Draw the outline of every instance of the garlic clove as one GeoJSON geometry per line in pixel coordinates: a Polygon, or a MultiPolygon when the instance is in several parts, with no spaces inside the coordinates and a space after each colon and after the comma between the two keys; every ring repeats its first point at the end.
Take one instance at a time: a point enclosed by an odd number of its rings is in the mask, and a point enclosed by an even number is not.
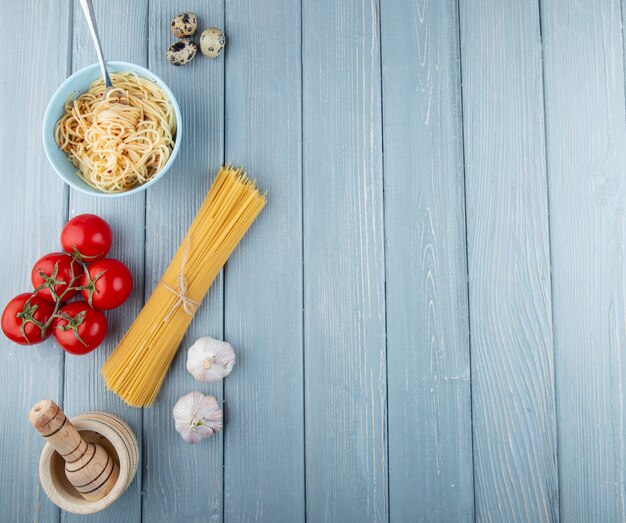
{"type": "Polygon", "coordinates": [[[223,428],[223,415],[222,411],[219,407],[217,401],[213,396],[207,395],[194,391],[180,398],[175,405],[173,409],[173,415],[176,429],[186,443],[194,444],[209,437],[223,428]]]}
{"type": "Polygon", "coordinates": [[[236,357],[233,347],[229,343],[206,336],[200,338],[189,348],[186,367],[196,380],[206,382],[218,381],[230,374],[236,361],[236,357]]]}

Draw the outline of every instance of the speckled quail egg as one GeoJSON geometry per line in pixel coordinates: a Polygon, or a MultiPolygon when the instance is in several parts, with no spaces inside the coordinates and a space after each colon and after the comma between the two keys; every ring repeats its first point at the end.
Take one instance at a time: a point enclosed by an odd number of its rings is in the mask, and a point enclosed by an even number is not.
{"type": "Polygon", "coordinates": [[[193,36],[195,34],[197,27],[197,18],[195,14],[190,12],[182,13],[174,17],[171,23],[171,32],[178,38],[185,38],[193,36]]]}
{"type": "Polygon", "coordinates": [[[167,61],[174,66],[180,66],[185,65],[193,59],[197,51],[197,45],[193,42],[189,40],[182,40],[169,46],[166,52],[167,61]]]}
{"type": "Polygon", "coordinates": [[[215,58],[220,55],[224,48],[226,42],[224,32],[220,29],[215,27],[211,27],[204,30],[200,37],[200,48],[202,53],[209,58],[215,58]]]}

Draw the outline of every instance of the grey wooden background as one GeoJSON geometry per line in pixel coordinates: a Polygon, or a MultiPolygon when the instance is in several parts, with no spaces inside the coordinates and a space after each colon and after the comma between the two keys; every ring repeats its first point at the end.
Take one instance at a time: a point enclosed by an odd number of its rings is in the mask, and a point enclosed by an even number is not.
{"type": "Polygon", "coordinates": [[[27,289],[30,267],[41,254],[58,248],[58,233],[68,217],[88,210],[111,222],[116,240],[113,253],[131,266],[137,286],[131,302],[109,316],[113,329],[104,346],[85,358],[66,356],[51,341],[31,349],[0,342],[0,517],[1,521],[110,521],[425,522],[626,522],[626,144],[624,62],[625,6],[618,0],[184,0],[95,0],[106,56],[147,66],[170,84],[182,107],[186,139],[172,173],[145,194],[109,202],[87,197],[65,187],[46,162],[39,135],[44,107],[57,86],[72,72],[96,60],[78,3],[65,0],[0,1],[0,210],[0,286],[2,302],[27,289]],[[221,162],[242,163],[269,193],[269,205],[224,270],[195,319],[154,408],[143,410],[128,408],[105,389],[98,369],[141,307],[179,244],[221,162]],[[26,423],[29,406],[46,396],[61,402],[69,416],[90,410],[110,411],[129,421],[141,441],[142,460],[137,479],[119,503],[97,516],[80,519],[50,504],[36,478],[42,440],[26,423]],[[172,68],[164,59],[172,15],[194,10],[202,27],[223,26],[229,39],[225,56],[212,62],[199,55],[187,68],[172,68]],[[186,446],[174,430],[170,409],[179,396],[197,388],[224,401],[226,428],[221,434],[197,446],[186,446]],[[238,349],[239,363],[223,384],[199,385],[184,369],[184,350],[199,335],[227,338],[238,349]]]}

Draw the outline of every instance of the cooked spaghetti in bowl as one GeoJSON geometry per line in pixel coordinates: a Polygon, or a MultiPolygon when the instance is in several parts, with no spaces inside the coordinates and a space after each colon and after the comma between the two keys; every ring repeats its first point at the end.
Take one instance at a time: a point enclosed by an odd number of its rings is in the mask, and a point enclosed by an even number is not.
{"type": "Polygon", "coordinates": [[[78,170],[77,174],[89,185],[104,192],[116,192],[125,191],[146,183],[164,167],[171,155],[176,134],[176,121],[173,109],[164,92],[154,83],[130,71],[110,74],[114,88],[106,90],[102,78],[90,84],[89,90],[73,100],[68,100],[65,105],[65,113],[55,126],[55,139],[58,146],[65,152],[78,170]]]}
{"type": "Polygon", "coordinates": [[[73,73],[55,92],[46,109],[43,125],[43,138],[46,154],[54,169],[65,182],[82,192],[106,198],[125,196],[145,189],[164,176],[171,166],[180,148],[182,131],[180,110],[173,94],[166,84],[151,71],[127,62],[106,62],[112,78],[113,88],[105,89],[97,63],[73,73]]]}

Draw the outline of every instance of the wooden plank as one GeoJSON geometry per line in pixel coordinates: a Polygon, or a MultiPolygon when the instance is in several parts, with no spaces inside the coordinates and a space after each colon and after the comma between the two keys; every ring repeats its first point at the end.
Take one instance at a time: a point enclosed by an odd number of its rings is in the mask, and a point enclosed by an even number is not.
{"type": "Polygon", "coordinates": [[[458,6],[456,1],[396,2],[383,0],[381,6],[385,196],[387,335],[389,414],[389,461],[390,515],[392,521],[470,521],[473,516],[472,445],[464,200],[463,148],[458,30],[458,6]]]}
{"type": "Polygon", "coordinates": [[[460,3],[465,156],[472,376],[476,520],[481,521],[555,521],[558,517],[558,502],[550,274],[539,12],[537,3],[525,2],[516,3],[464,0],[460,3]]]}
{"type": "MultiPolygon", "coordinates": [[[[102,411],[116,414],[129,423],[141,443],[142,436],[141,411],[127,406],[114,394],[107,391],[99,369],[134,319],[143,305],[144,225],[145,193],[118,199],[96,198],[70,189],[69,217],[86,212],[97,214],[109,222],[113,230],[114,240],[110,256],[119,259],[129,266],[133,276],[134,288],[131,298],[121,308],[106,313],[109,324],[109,332],[105,341],[97,350],[85,356],[67,355],[65,361],[65,394],[64,409],[69,417],[88,411],[102,411]]],[[[142,0],[128,4],[123,0],[96,0],[94,4],[104,55],[109,60],[122,60],[146,66],[147,48],[147,28],[146,19],[148,0],[142,0]]],[[[73,16],[73,71],[78,70],[97,61],[95,49],[79,2],[75,0],[73,16]]],[[[137,477],[122,498],[110,509],[88,518],[95,521],[117,522],[125,518],[139,519],[141,514],[141,469],[137,477]]],[[[62,521],[82,521],[85,517],[63,512],[62,521]]]]}
{"type": "Polygon", "coordinates": [[[225,430],[225,521],[303,521],[305,516],[302,304],[301,107],[300,2],[296,0],[266,0],[262,2],[228,0],[226,4],[226,31],[228,40],[226,57],[226,159],[244,166],[268,193],[269,203],[227,265],[225,272],[225,336],[236,348],[240,362],[224,383],[228,424],[225,430]]]}
{"type": "Polygon", "coordinates": [[[312,521],[386,521],[388,514],[386,407],[385,302],[385,278],[383,236],[383,208],[379,22],[377,1],[341,0],[335,2],[303,2],[303,108],[304,288],[306,464],[307,514],[312,521]]]}
{"type": "MultiPolygon", "coordinates": [[[[0,156],[2,163],[0,201],[3,226],[0,230],[0,244],[4,253],[0,265],[5,276],[0,284],[2,309],[12,296],[31,290],[30,273],[32,266],[41,255],[58,249],[58,236],[66,217],[67,191],[46,160],[41,140],[41,128],[46,104],[66,75],[70,28],[69,8],[46,2],[2,2],[2,31],[0,35],[0,54],[4,75],[0,87],[0,156]],[[28,36],[20,36],[10,29],[15,19],[28,28],[28,36]]],[[[34,403],[44,398],[63,399],[63,351],[51,340],[34,347],[22,347],[12,343],[2,335],[0,343],[0,389],[3,400],[0,404],[0,471],[0,505],[4,521],[58,521],[60,510],[50,502],[40,486],[38,474],[39,456],[44,443],[28,422],[27,414],[34,403]]]]}
{"type": "Polygon", "coordinates": [[[625,172],[626,144],[622,24],[619,0],[590,3],[578,0],[566,3],[544,0],[542,4],[545,70],[546,118],[550,199],[559,448],[561,514],[563,521],[626,521],[626,422],[625,395],[626,363],[624,352],[626,344],[626,255],[624,249],[626,234],[625,172]]]}
{"type": "MultiPolygon", "coordinates": [[[[174,68],[165,61],[165,49],[176,40],[170,31],[170,20],[178,13],[190,11],[198,16],[198,37],[204,27],[223,25],[223,3],[198,0],[151,2],[149,17],[149,68],[162,78],[174,92],[182,111],[184,140],[175,165],[163,180],[148,192],[146,215],[146,297],[153,290],[177,249],[207,192],[223,159],[223,60],[211,61],[199,53],[189,65],[174,68]]],[[[223,331],[223,291],[221,276],[210,290],[207,298],[197,313],[173,363],[156,403],[152,408],[144,410],[144,473],[143,520],[151,522],[192,521],[222,521],[223,480],[222,465],[223,439],[221,433],[200,444],[191,446],[185,443],[175,430],[171,410],[179,397],[194,390],[213,395],[222,402],[222,383],[207,385],[196,381],[185,369],[187,348],[199,337],[206,335],[221,338],[223,331]]]]}

